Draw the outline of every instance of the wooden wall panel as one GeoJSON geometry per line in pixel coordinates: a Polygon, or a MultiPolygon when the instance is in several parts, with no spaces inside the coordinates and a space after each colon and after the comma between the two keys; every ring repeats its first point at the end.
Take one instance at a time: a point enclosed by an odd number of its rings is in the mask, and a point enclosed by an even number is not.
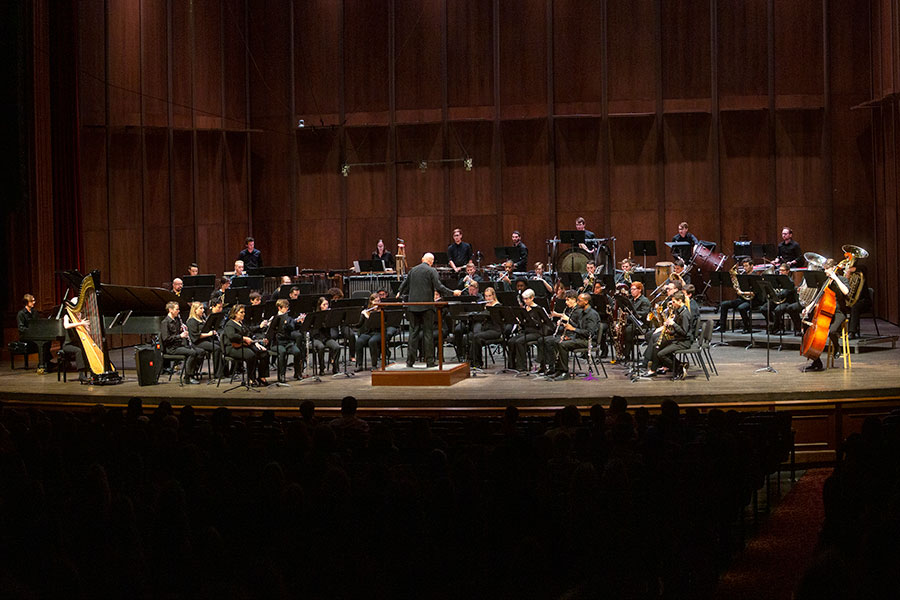
{"type": "Polygon", "coordinates": [[[602,97],[603,33],[603,8],[600,2],[582,2],[578,0],[558,0],[553,3],[553,34],[554,109],[556,114],[600,114],[602,97]]]}
{"type": "Polygon", "coordinates": [[[379,0],[345,0],[344,5],[344,66],[345,105],[348,125],[386,123],[389,119],[389,17],[390,3],[379,0]]]}
{"type": "Polygon", "coordinates": [[[791,226],[794,230],[796,239],[804,251],[814,251],[827,256],[834,256],[833,248],[836,242],[833,238],[831,206],[825,183],[823,139],[823,113],[819,111],[778,111],[775,122],[776,150],[777,219],[780,226],[791,226]]]}
{"type": "Polygon", "coordinates": [[[196,234],[194,216],[193,133],[175,130],[172,134],[172,149],[170,175],[172,182],[171,203],[172,221],[171,252],[173,268],[184,268],[192,262],[197,261],[201,268],[201,273],[210,273],[208,266],[196,253],[196,234]]]}
{"type": "Polygon", "coordinates": [[[668,0],[661,3],[663,97],[667,99],[706,98],[711,97],[710,12],[709,3],[693,0],[668,0]]]}
{"type": "Polygon", "coordinates": [[[308,125],[339,124],[341,80],[341,3],[330,0],[294,2],[294,92],[297,117],[306,119],[308,125]]]}
{"type": "MultiPolygon", "coordinates": [[[[250,120],[253,128],[289,138],[295,127],[291,105],[291,13],[289,4],[278,0],[260,0],[254,3],[255,9],[249,26],[250,50],[253,60],[253,66],[250,70],[250,120]]],[[[291,142],[284,140],[287,145],[291,142]]]]}
{"type": "MultiPolygon", "coordinates": [[[[215,272],[223,272],[227,266],[229,271],[233,266],[232,262],[243,247],[243,241],[250,230],[250,193],[249,186],[250,176],[248,166],[248,137],[240,133],[226,133],[223,159],[224,163],[223,178],[224,232],[217,246],[207,243],[206,263],[216,267],[215,272]]],[[[261,231],[253,235],[261,237],[257,247],[266,248],[263,258],[264,264],[274,265],[267,249],[270,245],[268,232],[261,231]]],[[[286,219],[290,208],[286,205],[277,213],[286,219]]]]}
{"type": "Polygon", "coordinates": [[[255,235],[255,230],[259,229],[261,236],[267,238],[266,247],[267,260],[271,264],[282,264],[290,262],[293,244],[293,229],[291,221],[292,137],[281,133],[255,133],[251,135],[250,170],[251,174],[249,191],[251,210],[250,228],[240,231],[236,224],[229,222],[229,230],[226,236],[226,253],[237,255],[243,247],[243,240],[248,235],[255,235]]]}
{"type": "Polygon", "coordinates": [[[602,219],[608,203],[602,179],[601,141],[604,137],[600,119],[556,119],[555,152],[555,204],[557,217],[548,232],[536,232],[539,236],[552,237],[559,229],[574,229],[574,220],[582,215],[591,225],[589,229],[601,236],[606,232],[606,225],[602,219]]]}
{"type": "MultiPolygon", "coordinates": [[[[86,270],[100,269],[105,281],[109,281],[109,229],[107,199],[107,190],[106,135],[103,129],[83,128],[79,140],[81,153],[79,167],[82,219],[82,227],[86,270]]],[[[76,267],[78,265],[57,265],[62,270],[76,267]]]]}
{"type": "Polygon", "coordinates": [[[141,110],[140,85],[140,5],[126,0],[108,0],[107,5],[109,48],[114,50],[107,54],[107,70],[109,106],[109,125],[139,125],[141,110]]]}
{"type": "Polygon", "coordinates": [[[719,104],[722,109],[735,108],[765,108],[768,103],[768,0],[720,0],[717,5],[718,79],[719,104]]]}
{"type": "Polygon", "coordinates": [[[219,225],[221,230],[224,220],[224,190],[223,186],[224,138],[220,132],[201,132],[196,133],[196,191],[194,204],[195,222],[198,227],[202,225],[219,225]]]}
{"type": "MultiPolygon", "coordinates": [[[[448,235],[443,231],[447,205],[444,194],[445,167],[432,163],[424,172],[413,164],[398,164],[396,172],[397,190],[397,237],[403,238],[410,251],[416,250],[417,256],[407,256],[410,260],[415,259],[411,266],[417,263],[424,251],[443,251],[448,235]]],[[[443,142],[441,125],[397,126],[397,150],[399,163],[409,160],[440,160],[443,156],[443,142]]],[[[376,242],[368,239],[367,249],[376,242]]],[[[394,223],[388,223],[382,227],[390,227],[394,223]]],[[[394,244],[385,241],[389,248],[394,244]]]]}
{"type": "Polygon", "coordinates": [[[142,183],[144,234],[144,266],[147,285],[158,285],[185,271],[174,269],[171,262],[170,241],[172,216],[169,198],[169,169],[168,136],[164,130],[152,129],[144,131],[143,139],[145,156],[142,183]]]}
{"type": "Polygon", "coordinates": [[[104,125],[106,121],[106,43],[104,25],[106,20],[105,5],[99,2],[80,3],[77,11],[79,32],[78,37],[78,62],[81,73],[78,79],[79,87],[79,111],[82,126],[97,126],[104,125]]]}
{"type": "Polygon", "coordinates": [[[193,29],[194,25],[189,3],[175,2],[170,4],[171,15],[170,42],[170,53],[169,57],[171,76],[171,87],[170,91],[172,120],[170,126],[181,129],[186,129],[192,127],[192,82],[193,78],[192,57],[193,29]]]}
{"type": "Polygon", "coordinates": [[[501,230],[494,242],[495,246],[508,245],[511,231],[516,229],[521,232],[523,240],[530,241],[551,237],[550,212],[548,208],[550,197],[550,172],[548,168],[550,149],[547,122],[543,120],[506,122],[502,124],[501,184],[503,217],[501,230]]]}
{"type": "Polygon", "coordinates": [[[447,75],[448,101],[451,118],[491,118],[494,114],[494,90],[493,3],[482,0],[446,0],[448,40],[447,45],[447,75]]]}
{"type": "Polygon", "coordinates": [[[229,129],[245,129],[247,125],[247,82],[248,78],[247,65],[248,61],[246,41],[248,30],[245,17],[243,0],[223,0],[223,41],[223,90],[224,102],[223,106],[225,127],[229,129]]]}
{"type": "MultiPolygon", "coordinates": [[[[347,198],[347,223],[345,243],[346,263],[362,256],[367,257],[375,243],[370,238],[367,222],[371,221],[372,227],[376,230],[383,230],[389,227],[394,203],[391,180],[391,164],[379,164],[377,165],[351,168],[351,175],[345,179],[347,198]]],[[[383,127],[347,129],[347,137],[348,157],[355,157],[349,162],[378,163],[387,163],[390,153],[390,129],[383,127]]]]}
{"type": "Polygon", "coordinates": [[[294,260],[303,267],[335,267],[340,264],[343,242],[341,234],[343,213],[341,199],[341,188],[344,179],[340,174],[340,149],[339,136],[336,130],[298,131],[296,138],[298,158],[297,213],[298,245],[294,260]]]}
{"type": "Polygon", "coordinates": [[[702,239],[709,239],[716,231],[719,221],[717,192],[712,188],[714,182],[710,116],[705,114],[672,114],[664,118],[665,186],[665,227],[662,237],[664,241],[676,234],[678,224],[686,220],[695,234],[702,239]]]}
{"type": "Polygon", "coordinates": [[[124,284],[138,284],[144,280],[142,199],[141,146],[141,136],[137,133],[113,133],[109,139],[109,222],[111,243],[110,248],[110,281],[120,282],[124,284]]]}
{"type": "MultiPolygon", "coordinates": [[[[502,234],[497,223],[500,211],[494,185],[495,172],[492,167],[495,159],[494,129],[491,123],[485,122],[450,123],[448,145],[451,157],[459,157],[463,148],[473,160],[472,171],[467,171],[463,165],[456,163],[449,167],[449,217],[437,224],[437,239],[449,243],[453,228],[460,227],[464,232],[464,238],[476,249],[492,251],[494,241],[502,234]]],[[[492,252],[485,254],[486,261],[493,262],[494,257],[492,252]]],[[[402,238],[405,230],[401,225],[398,235],[402,238]]]]}
{"type": "Polygon", "coordinates": [[[444,14],[444,2],[422,2],[418,0],[395,0],[395,47],[394,51],[396,114],[397,122],[441,121],[442,91],[442,61],[443,41],[442,22],[444,14]]]}
{"type": "Polygon", "coordinates": [[[514,3],[500,2],[499,76],[501,117],[511,119],[528,118],[547,114],[547,45],[546,2],[542,0],[522,0],[514,3]]]}
{"type": "Polygon", "coordinates": [[[732,256],[733,252],[732,242],[744,236],[751,240],[772,243],[776,240],[776,229],[784,225],[779,222],[773,225],[773,215],[768,214],[771,201],[770,175],[772,166],[769,145],[768,113],[764,111],[734,111],[720,114],[720,182],[721,229],[718,236],[697,230],[696,234],[704,239],[719,243],[718,251],[732,256]]]}
{"type": "MultiPolygon", "coordinates": [[[[656,240],[660,245],[658,219],[659,195],[659,174],[656,164],[659,139],[655,119],[648,117],[621,117],[610,120],[610,223],[600,227],[596,221],[586,216],[587,228],[595,232],[610,230],[621,240],[617,247],[628,246],[627,240],[656,240]]],[[[567,227],[574,221],[560,222],[567,227]]],[[[648,264],[655,262],[655,258],[649,257],[648,264]]],[[[657,249],[661,255],[664,246],[657,249]]]]}
{"type": "Polygon", "coordinates": [[[166,0],[144,0],[140,5],[141,14],[140,25],[141,60],[140,65],[140,88],[143,104],[142,123],[147,126],[164,127],[168,124],[168,79],[167,4],[166,0]]]}
{"type": "MultiPolygon", "coordinates": [[[[775,0],[775,90],[777,95],[786,96],[819,96],[824,93],[823,58],[823,13],[821,0],[775,0]]],[[[781,98],[778,106],[785,105],[790,99],[781,98]]]]}
{"type": "Polygon", "coordinates": [[[609,87],[609,113],[655,112],[656,78],[659,47],[657,18],[654,8],[655,0],[607,0],[609,87]]]}
{"type": "Polygon", "coordinates": [[[195,125],[199,129],[222,128],[223,101],[222,32],[223,8],[220,0],[193,0],[194,27],[193,32],[193,82],[192,97],[193,117],[195,125]]]}

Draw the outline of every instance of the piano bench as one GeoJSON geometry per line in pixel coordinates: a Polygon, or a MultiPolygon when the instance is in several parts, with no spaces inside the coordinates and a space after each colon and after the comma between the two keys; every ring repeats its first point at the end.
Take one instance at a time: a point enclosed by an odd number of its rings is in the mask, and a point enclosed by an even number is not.
{"type": "Polygon", "coordinates": [[[10,354],[11,370],[15,370],[15,356],[19,355],[24,356],[24,367],[27,371],[29,368],[29,356],[33,353],[37,354],[38,352],[37,348],[32,345],[30,348],[28,342],[20,341],[13,341],[8,343],[8,350],[10,354]]]}

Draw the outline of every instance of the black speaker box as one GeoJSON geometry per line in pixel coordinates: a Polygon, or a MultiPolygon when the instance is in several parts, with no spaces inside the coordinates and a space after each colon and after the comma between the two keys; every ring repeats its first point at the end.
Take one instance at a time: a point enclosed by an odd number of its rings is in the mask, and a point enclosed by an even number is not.
{"type": "Polygon", "coordinates": [[[161,370],[162,358],[161,353],[153,346],[139,346],[135,348],[135,359],[138,382],[140,386],[154,385],[158,383],[159,375],[161,370]]]}

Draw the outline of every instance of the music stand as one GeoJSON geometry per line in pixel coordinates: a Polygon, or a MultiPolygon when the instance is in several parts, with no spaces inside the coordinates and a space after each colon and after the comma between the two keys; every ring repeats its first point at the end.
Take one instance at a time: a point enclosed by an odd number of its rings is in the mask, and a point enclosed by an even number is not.
{"type": "Polygon", "coordinates": [[[206,287],[215,288],[217,283],[216,279],[218,278],[213,274],[204,274],[206,275],[185,276],[181,277],[184,287],[206,287]]]}
{"type": "Polygon", "coordinates": [[[650,292],[656,287],[655,270],[651,269],[650,270],[638,271],[633,271],[631,276],[632,282],[638,281],[642,283],[644,288],[645,292],[650,292]]]}
{"type": "Polygon", "coordinates": [[[319,376],[318,361],[318,354],[312,346],[310,332],[324,326],[325,318],[329,311],[315,311],[308,314],[297,329],[300,331],[305,341],[307,361],[311,362],[313,370],[312,377],[301,378],[301,382],[308,380],[314,382],[321,383],[323,379],[319,376]],[[311,355],[313,361],[308,361],[311,355]]]}
{"type": "Polygon", "coordinates": [[[665,242],[665,245],[669,247],[673,256],[677,258],[681,258],[683,259],[686,254],[688,249],[692,249],[692,245],[691,242],[665,242]]]}
{"type": "MultiPolygon", "coordinates": [[[[730,273],[726,271],[714,271],[710,273],[709,285],[717,286],[719,289],[719,307],[723,300],[723,287],[731,285],[730,273]]],[[[726,326],[724,322],[720,324],[720,341],[711,343],[711,346],[715,346],[726,345],[724,341],[724,331],[726,326]]]]}
{"type": "Polygon", "coordinates": [[[264,276],[249,276],[234,277],[232,278],[230,288],[247,288],[251,290],[260,290],[263,288],[264,280],[264,276]]]}
{"type": "Polygon", "coordinates": [[[560,241],[563,243],[568,243],[574,245],[585,244],[585,230],[564,230],[560,232],[560,241]]]}
{"type": "MultiPolygon", "coordinates": [[[[333,309],[326,311],[319,311],[328,315],[325,324],[326,327],[337,327],[339,335],[343,336],[344,328],[351,324],[355,326],[359,321],[361,314],[362,306],[345,306],[340,309],[333,309]]],[[[333,377],[343,377],[348,378],[355,377],[355,373],[348,371],[349,356],[349,340],[345,339],[347,352],[344,356],[344,368],[342,373],[335,373],[333,377]]]]}
{"type": "Polygon", "coordinates": [[[384,262],[382,259],[374,260],[365,260],[361,259],[361,260],[354,261],[359,265],[359,272],[382,272],[385,270],[384,266],[384,262]]]}
{"type": "Polygon", "coordinates": [[[573,272],[560,272],[559,277],[563,282],[567,289],[581,289],[583,286],[583,279],[581,273],[573,272]]]}
{"type": "Polygon", "coordinates": [[[655,240],[633,240],[633,251],[635,256],[642,255],[643,257],[643,265],[645,269],[647,256],[657,256],[657,249],[655,240]]]}
{"type": "Polygon", "coordinates": [[[120,373],[123,382],[125,381],[124,354],[124,327],[128,320],[132,314],[133,310],[128,310],[117,313],[108,328],[111,329],[118,327],[120,331],[121,369],[120,373]]]}
{"type": "MultiPolygon", "coordinates": [[[[761,293],[766,296],[770,307],[774,305],[776,298],[776,292],[770,282],[762,278],[757,277],[753,279],[753,286],[756,290],[757,294],[761,293]]],[[[771,365],[770,360],[770,327],[766,326],[766,334],[767,341],[766,346],[767,350],[766,357],[767,359],[765,368],[756,369],[755,373],[764,372],[778,373],[771,365]]],[[[766,320],[768,326],[768,317],[766,320]]]]}
{"type": "Polygon", "coordinates": [[[737,240],[733,242],[733,256],[736,261],[741,258],[751,256],[751,248],[752,242],[743,240],[737,240]]]}
{"type": "MultiPolygon", "coordinates": [[[[434,252],[434,264],[438,265],[447,266],[449,265],[449,257],[447,252],[434,252]]],[[[457,267],[463,267],[466,265],[457,265],[457,267]]]]}

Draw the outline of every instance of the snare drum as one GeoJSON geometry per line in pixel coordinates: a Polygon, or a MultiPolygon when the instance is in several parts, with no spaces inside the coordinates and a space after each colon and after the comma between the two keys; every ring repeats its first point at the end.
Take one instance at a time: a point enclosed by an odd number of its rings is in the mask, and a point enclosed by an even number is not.
{"type": "Polygon", "coordinates": [[[655,266],[656,268],[656,283],[657,287],[660,286],[670,278],[674,266],[672,262],[665,261],[663,262],[657,262],[655,266]]]}

